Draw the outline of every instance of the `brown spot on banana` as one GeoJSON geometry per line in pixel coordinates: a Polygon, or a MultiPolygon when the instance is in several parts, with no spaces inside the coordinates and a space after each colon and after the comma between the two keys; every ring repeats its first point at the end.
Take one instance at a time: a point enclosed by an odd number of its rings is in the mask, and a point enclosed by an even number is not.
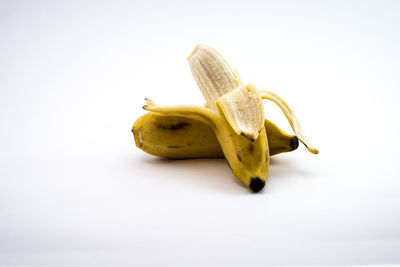
{"type": "Polygon", "coordinates": [[[190,126],[190,123],[184,122],[182,122],[177,124],[163,125],[158,125],[159,128],[166,130],[172,130],[172,131],[184,129],[185,127],[190,126]]]}
{"type": "Polygon", "coordinates": [[[254,149],[254,145],[253,144],[249,144],[248,149],[249,152],[252,153],[254,149]]]}
{"type": "Polygon", "coordinates": [[[168,148],[181,148],[183,146],[168,146],[168,148]]]}

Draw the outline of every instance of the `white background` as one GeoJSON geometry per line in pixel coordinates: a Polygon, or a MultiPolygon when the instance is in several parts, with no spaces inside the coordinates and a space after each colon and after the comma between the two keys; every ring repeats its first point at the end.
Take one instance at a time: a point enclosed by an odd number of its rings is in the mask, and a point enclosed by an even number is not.
{"type": "MultiPolygon", "coordinates": [[[[0,1],[0,265],[26,264],[109,265],[134,264],[138,266],[240,266],[326,264],[381,264],[400,263],[400,169],[399,165],[400,29],[400,1],[244,1],[240,2],[188,1],[142,2],[136,1],[0,1]],[[161,104],[204,104],[204,100],[191,75],[186,58],[198,42],[211,45],[223,52],[238,69],[244,81],[275,92],[285,98],[295,111],[307,135],[320,151],[319,155],[312,155],[302,146],[295,152],[276,156],[272,160],[267,185],[261,193],[251,194],[233,175],[223,159],[172,161],[159,159],[147,154],[135,147],[131,127],[136,118],[145,113],[141,108],[146,96],[161,104]]],[[[290,128],[283,115],[273,104],[265,103],[266,116],[290,133],[290,128]]]]}

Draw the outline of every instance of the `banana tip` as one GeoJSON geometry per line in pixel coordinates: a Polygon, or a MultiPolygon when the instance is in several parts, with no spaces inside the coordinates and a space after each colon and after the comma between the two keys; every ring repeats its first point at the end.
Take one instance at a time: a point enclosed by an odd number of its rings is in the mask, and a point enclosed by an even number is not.
{"type": "Polygon", "coordinates": [[[306,147],[309,151],[310,152],[313,154],[319,154],[319,150],[314,147],[312,147],[306,146],[306,147]]]}
{"type": "Polygon", "coordinates": [[[188,57],[187,60],[190,61],[193,55],[199,50],[202,45],[201,44],[197,44],[193,51],[191,53],[188,57]]]}
{"type": "Polygon", "coordinates": [[[297,149],[299,145],[299,141],[297,137],[298,136],[293,136],[290,141],[290,146],[292,150],[292,151],[297,149]]]}
{"type": "Polygon", "coordinates": [[[258,192],[263,189],[265,185],[265,181],[258,177],[254,177],[256,178],[251,178],[250,184],[249,187],[254,193],[258,192]]]}
{"type": "Polygon", "coordinates": [[[134,136],[136,146],[139,148],[142,148],[143,146],[143,141],[140,131],[136,127],[132,127],[132,132],[134,136]]]}

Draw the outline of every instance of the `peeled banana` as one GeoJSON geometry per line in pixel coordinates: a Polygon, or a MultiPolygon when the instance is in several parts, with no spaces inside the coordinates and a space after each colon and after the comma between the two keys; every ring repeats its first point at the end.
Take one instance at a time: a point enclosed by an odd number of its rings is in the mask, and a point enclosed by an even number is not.
{"type": "Polygon", "coordinates": [[[265,121],[262,100],[267,99],[272,101],[281,108],[298,138],[312,153],[317,154],[318,150],[308,141],[290,107],[282,98],[269,91],[259,91],[253,84],[244,85],[238,73],[224,57],[214,49],[205,45],[197,45],[188,58],[189,64],[194,78],[207,103],[206,107],[190,105],[174,106],[167,106],[157,105],[152,101],[146,98],[146,105],[142,107],[150,113],[136,120],[133,130],[137,146],[149,153],[161,156],[176,158],[188,158],[189,151],[195,157],[221,156],[221,151],[232,171],[242,182],[254,192],[260,191],[265,185],[268,174],[270,155],[281,152],[288,151],[287,144],[292,142],[290,150],[297,148],[297,139],[284,133],[278,128],[274,128],[269,121],[265,121]]]}
{"type": "MultiPolygon", "coordinates": [[[[135,140],[136,146],[146,152],[156,156],[174,159],[209,158],[219,158],[224,157],[223,153],[213,130],[210,126],[199,121],[183,117],[161,115],[158,113],[150,112],[137,119],[132,128],[135,140]]],[[[298,147],[298,140],[296,136],[290,135],[285,132],[269,120],[265,119],[264,126],[266,129],[270,155],[293,151],[298,147]]]]}

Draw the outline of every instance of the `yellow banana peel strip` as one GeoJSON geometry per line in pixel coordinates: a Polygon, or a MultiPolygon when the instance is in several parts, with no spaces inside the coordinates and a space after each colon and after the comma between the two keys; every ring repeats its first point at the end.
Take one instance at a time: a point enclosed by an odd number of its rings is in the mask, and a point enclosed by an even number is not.
{"type": "Polygon", "coordinates": [[[277,94],[267,90],[259,90],[260,94],[262,98],[262,99],[266,99],[271,101],[275,103],[282,111],[287,119],[293,130],[295,134],[298,138],[306,147],[310,152],[314,154],[318,154],[319,150],[311,144],[311,143],[305,135],[300,125],[299,120],[298,120],[290,106],[279,96],[277,94]]]}

